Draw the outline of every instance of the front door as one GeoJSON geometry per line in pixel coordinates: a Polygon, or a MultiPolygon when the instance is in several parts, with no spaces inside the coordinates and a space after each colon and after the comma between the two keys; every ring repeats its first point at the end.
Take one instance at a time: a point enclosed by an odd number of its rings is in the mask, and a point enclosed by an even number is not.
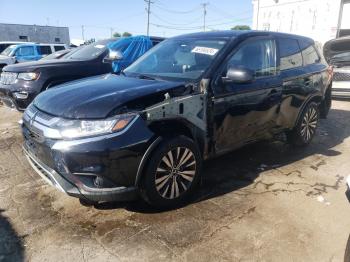
{"type": "Polygon", "coordinates": [[[276,44],[274,38],[256,37],[245,41],[239,47],[234,50],[232,55],[226,60],[223,66],[219,71],[219,76],[213,87],[214,98],[212,98],[214,123],[213,128],[215,149],[216,153],[220,153],[234,149],[248,143],[262,138],[271,136],[275,127],[282,94],[282,82],[277,70],[276,44]],[[247,83],[225,83],[219,79],[226,75],[228,67],[243,67],[254,71],[254,81],[247,83]]]}

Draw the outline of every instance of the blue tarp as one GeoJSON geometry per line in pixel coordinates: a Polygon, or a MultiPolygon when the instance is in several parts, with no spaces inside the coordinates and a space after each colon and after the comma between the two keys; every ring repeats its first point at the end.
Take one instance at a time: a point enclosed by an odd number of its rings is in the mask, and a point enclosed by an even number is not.
{"type": "Polygon", "coordinates": [[[149,37],[145,36],[135,36],[131,37],[122,38],[115,42],[109,43],[108,48],[114,51],[120,51],[123,55],[123,59],[118,61],[113,62],[112,67],[114,72],[117,73],[126,68],[138,58],[141,56],[153,46],[152,42],[149,37]]]}

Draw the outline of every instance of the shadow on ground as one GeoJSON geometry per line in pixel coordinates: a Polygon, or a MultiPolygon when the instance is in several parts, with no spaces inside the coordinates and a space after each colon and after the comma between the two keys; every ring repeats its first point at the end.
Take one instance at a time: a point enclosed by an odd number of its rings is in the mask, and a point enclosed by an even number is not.
{"type": "Polygon", "coordinates": [[[0,262],[25,261],[24,260],[24,249],[23,245],[22,240],[17,234],[15,230],[13,228],[8,219],[1,214],[5,211],[1,209],[0,210],[0,262]]]}
{"type": "MultiPolygon", "coordinates": [[[[287,165],[305,158],[312,155],[318,154],[330,157],[339,155],[340,153],[332,148],[342,143],[346,138],[350,136],[350,129],[347,125],[347,122],[350,118],[350,111],[333,109],[330,113],[329,119],[320,121],[322,122],[313,141],[308,147],[300,148],[293,147],[287,144],[284,135],[272,141],[265,141],[249,145],[233,152],[211,160],[204,163],[201,186],[194,196],[192,202],[197,202],[212,198],[229,193],[252,184],[262,171],[266,171],[287,165]]],[[[151,208],[146,204],[140,201],[129,203],[101,203],[95,207],[102,210],[107,209],[123,208],[135,212],[148,213],[161,212],[151,208]]],[[[321,166],[327,164],[323,160],[309,167],[316,170],[321,166]]],[[[295,173],[302,173],[298,169],[295,173]]]]}

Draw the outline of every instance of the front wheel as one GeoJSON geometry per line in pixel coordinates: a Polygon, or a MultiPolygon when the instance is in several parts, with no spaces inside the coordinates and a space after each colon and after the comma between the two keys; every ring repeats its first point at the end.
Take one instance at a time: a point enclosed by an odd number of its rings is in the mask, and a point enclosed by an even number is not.
{"type": "Polygon", "coordinates": [[[141,194],[146,201],[153,206],[160,208],[171,208],[183,204],[187,199],[198,184],[201,165],[201,157],[198,149],[192,140],[184,136],[177,137],[164,140],[152,154],[148,162],[140,188],[141,194]]]}
{"type": "Polygon", "coordinates": [[[304,146],[309,144],[312,140],[316,132],[319,120],[319,106],[314,102],[310,102],[304,109],[299,119],[297,124],[292,131],[288,132],[287,134],[287,138],[290,143],[297,146],[304,146]]]}

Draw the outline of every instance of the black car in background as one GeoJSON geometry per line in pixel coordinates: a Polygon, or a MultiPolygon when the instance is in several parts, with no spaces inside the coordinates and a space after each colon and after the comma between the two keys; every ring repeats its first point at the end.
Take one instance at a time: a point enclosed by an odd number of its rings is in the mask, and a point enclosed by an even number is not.
{"type": "Polygon", "coordinates": [[[53,53],[42,58],[41,61],[55,59],[59,59],[63,57],[69,53],[73,51],[75,51],[75,49],[63,49],[65,50],[61,50],[53,53]]]}
{"type": "MultiPolygon", "coordinates": [[[[43,60],[11,65],[4,67],[0,80],[0,100],[6,105],[21,111],[25,109],[39,93],[47,89],[60,84],[85,77],[98,75],[113,72],[113,64],[114,60],[124,60],[120,52],[124,50],[111,50],[107,47],[121,40],[119,39],[107,39],[79,48],[70,52],[60,59],[43,60]],[[110,53],[115,53],[113,58],[108,57],[110,53]]],[[[155,37],[150,37],[151,46],[157,44],[163,40],[163,38],[155,37]]],[[[138,37],[131,37],[129,38],[138,41],[138,37]]],[[[127,49],[128,43],[120,48],[127,49]]],[[[147,51],[149,49],[143,49],[141,54],[147,51]]],[[[132,61],[125,61],[130,64],[132,61]]]]}
{"type": "Polygon", "coordinates": [[[71,196],[80,198],[83,202],[90,201],[94,202],[130,200],[140,195],[151,204],[158,207],[171,207],[183,203],[198,184],[202,161],[230,151],[247,144],[285,132],[290,143],[299,146],[304,146],[310,143],[315,134],[320,117],[326,117],[330,104],[325,95],[331,86],[332,75],[327,64],[323,63],[312,39],[299,36],[279,33],[246,31],[223,31],[190,34],[176,37],[163,41],[123,71],[121,75],[108,74],[73,82],[49,90],[39,95],[24,113],[22,126],[25,153],[33,168],[49,183],[71,196]]]}

